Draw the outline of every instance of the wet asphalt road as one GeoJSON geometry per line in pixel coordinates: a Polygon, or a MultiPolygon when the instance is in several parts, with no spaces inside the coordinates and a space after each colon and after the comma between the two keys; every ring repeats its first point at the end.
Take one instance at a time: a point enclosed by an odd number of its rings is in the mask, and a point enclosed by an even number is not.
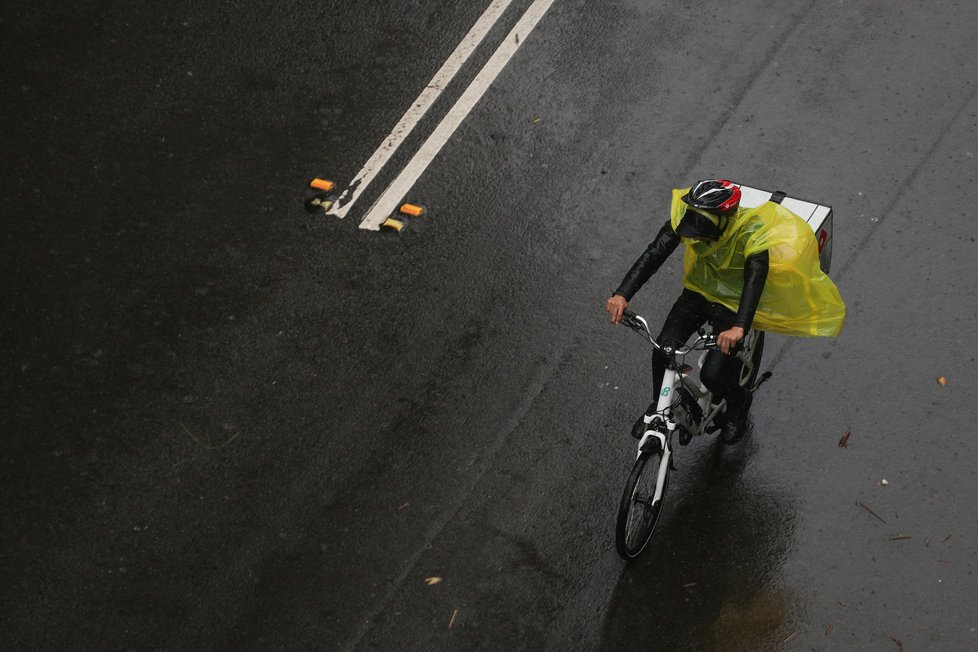
{"type": "MultiPolygon", "coordinates": [[[[341,222],[301,211],[309,178],[351,179],[479,15],[488,2],[175,3],[156,12],[123,2],[5,2],[0,9],[2,284],[0,411],[0,642],[4,649],[355,649],[970,650],[978,648],[975,406],[976,237],[974,228],[978,6],[967,2],[697,2],[669,8],[638,1],[559,0],[412,191],[432,212],[399,236],[357,230],[359,219],[462,91],[530,2],[518,0],[349,217],[341,222]],[[754,436],[731,450],[703,438],[680,450],[659,532],[643,559],[626,567],[613,553],[613,514],[634,450],[627,428],[646,402],[648,351],[635,336],[607,325],[602,302],[665,218],[669,189],[714,174],[830,204],[835,208],[833,274],[850,309],[845,333],[833,341],[769,338],[765,359],[776,375],[754,403],[754,436]]],[[[633,306],[657,324],[679,289],[678,256],[637,296],[633,306]]]]}

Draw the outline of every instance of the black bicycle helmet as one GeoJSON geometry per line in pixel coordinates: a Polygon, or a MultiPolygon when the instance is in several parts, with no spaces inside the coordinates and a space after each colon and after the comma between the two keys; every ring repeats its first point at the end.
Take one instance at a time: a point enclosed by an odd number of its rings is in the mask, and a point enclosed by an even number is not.
{"type": "Polygon", "coordinates": [[[721,214],[734,210],[738,207],[741,197],[741,189],[728,180],[703,180],[696,183],[682,199],[688,205],[712,213],[721,214]]]}
{"type": "Polygon", "coordinates": [[[681,198],[684,203],[697,210],[687,210],[676,231],[680,236],[692,238],[700,237],[710,239],[718,239],[722,232],[719,218],[736,210],[741,198],[741,189],[728,180],[703,180],[696,183],[685,196],[681,198]]]}

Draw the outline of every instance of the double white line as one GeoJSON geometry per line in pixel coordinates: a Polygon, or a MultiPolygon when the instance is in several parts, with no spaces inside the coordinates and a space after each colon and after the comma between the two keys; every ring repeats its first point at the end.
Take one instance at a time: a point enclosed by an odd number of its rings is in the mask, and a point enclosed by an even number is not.
{"type": "MultiPolygon", "coordinates": [[[[450,138],[552,5],[555,0],[535,0],[530,6],[455,104],[399,175],[375,203],[360,224],[361,229],[378,230],[450,138]]],[[[344,218],[357,199],[376,176],[432,105],[457,72],[468,59],[513,0],[495,0],[478,20],[453,53],[346,189],[328,214],[344,218]]]]}

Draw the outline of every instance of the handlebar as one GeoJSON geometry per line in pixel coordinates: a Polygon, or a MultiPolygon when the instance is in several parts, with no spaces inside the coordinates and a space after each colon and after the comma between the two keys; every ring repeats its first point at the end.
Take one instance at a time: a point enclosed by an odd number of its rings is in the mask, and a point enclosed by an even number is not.
{"type": "Polygon", "coordinates": [[[678,355],[685,355],[694,350],[713,349],[717,346],[715,333],[707,333],[703,328],[698,331],[699,336],[691,345],[678,347],[664,346],[655,340],[649,328],[647,321],[640,315],[626,308],[623,312],[621,323],[644,337],[657,349],[667,354],[678,355]]]}

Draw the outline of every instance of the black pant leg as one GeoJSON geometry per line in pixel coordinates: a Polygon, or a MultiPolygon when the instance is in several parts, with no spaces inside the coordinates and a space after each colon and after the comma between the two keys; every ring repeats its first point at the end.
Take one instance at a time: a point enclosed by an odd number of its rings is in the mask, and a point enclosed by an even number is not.
{"type": "Polygon", "coordinates": [[[741,364],[739,359],[733,355],[727,355],[718,350],[712,350],[706,356],[700,377],[705,385],[716,395],[726,400],[730,406],[741,405],[749,399],[750,391],[740,386],[737,381],[741,364]]]}
{"type": "MultiPolygon", "coordinates": [[[[657,339],[662,345],[682,346],[697,329],[706,323],[708,319],[708,303],[701,295],[685,289],[673,305],[665,321],[657,339]]],[[[652,404],[657,403],[663,380],[666,362],[665,355],[657,349],[653,352],[653,385],[652,404]]]]}
{"type": "MultiPolygon", "coordinates": [[[[730,406],[741,405],[749,399],[751,393],[737,383],[741,364],[739,359],[733,354],[727,355],[718,350],[712,350],[706,355],[701,373],[701,379],[710,391],[727,401],[730,406]]],[[[709,317],[715,333],[719,333],[731,328],[736,316],[734,312],[721,305],[711,303],[709,317]]]]}

